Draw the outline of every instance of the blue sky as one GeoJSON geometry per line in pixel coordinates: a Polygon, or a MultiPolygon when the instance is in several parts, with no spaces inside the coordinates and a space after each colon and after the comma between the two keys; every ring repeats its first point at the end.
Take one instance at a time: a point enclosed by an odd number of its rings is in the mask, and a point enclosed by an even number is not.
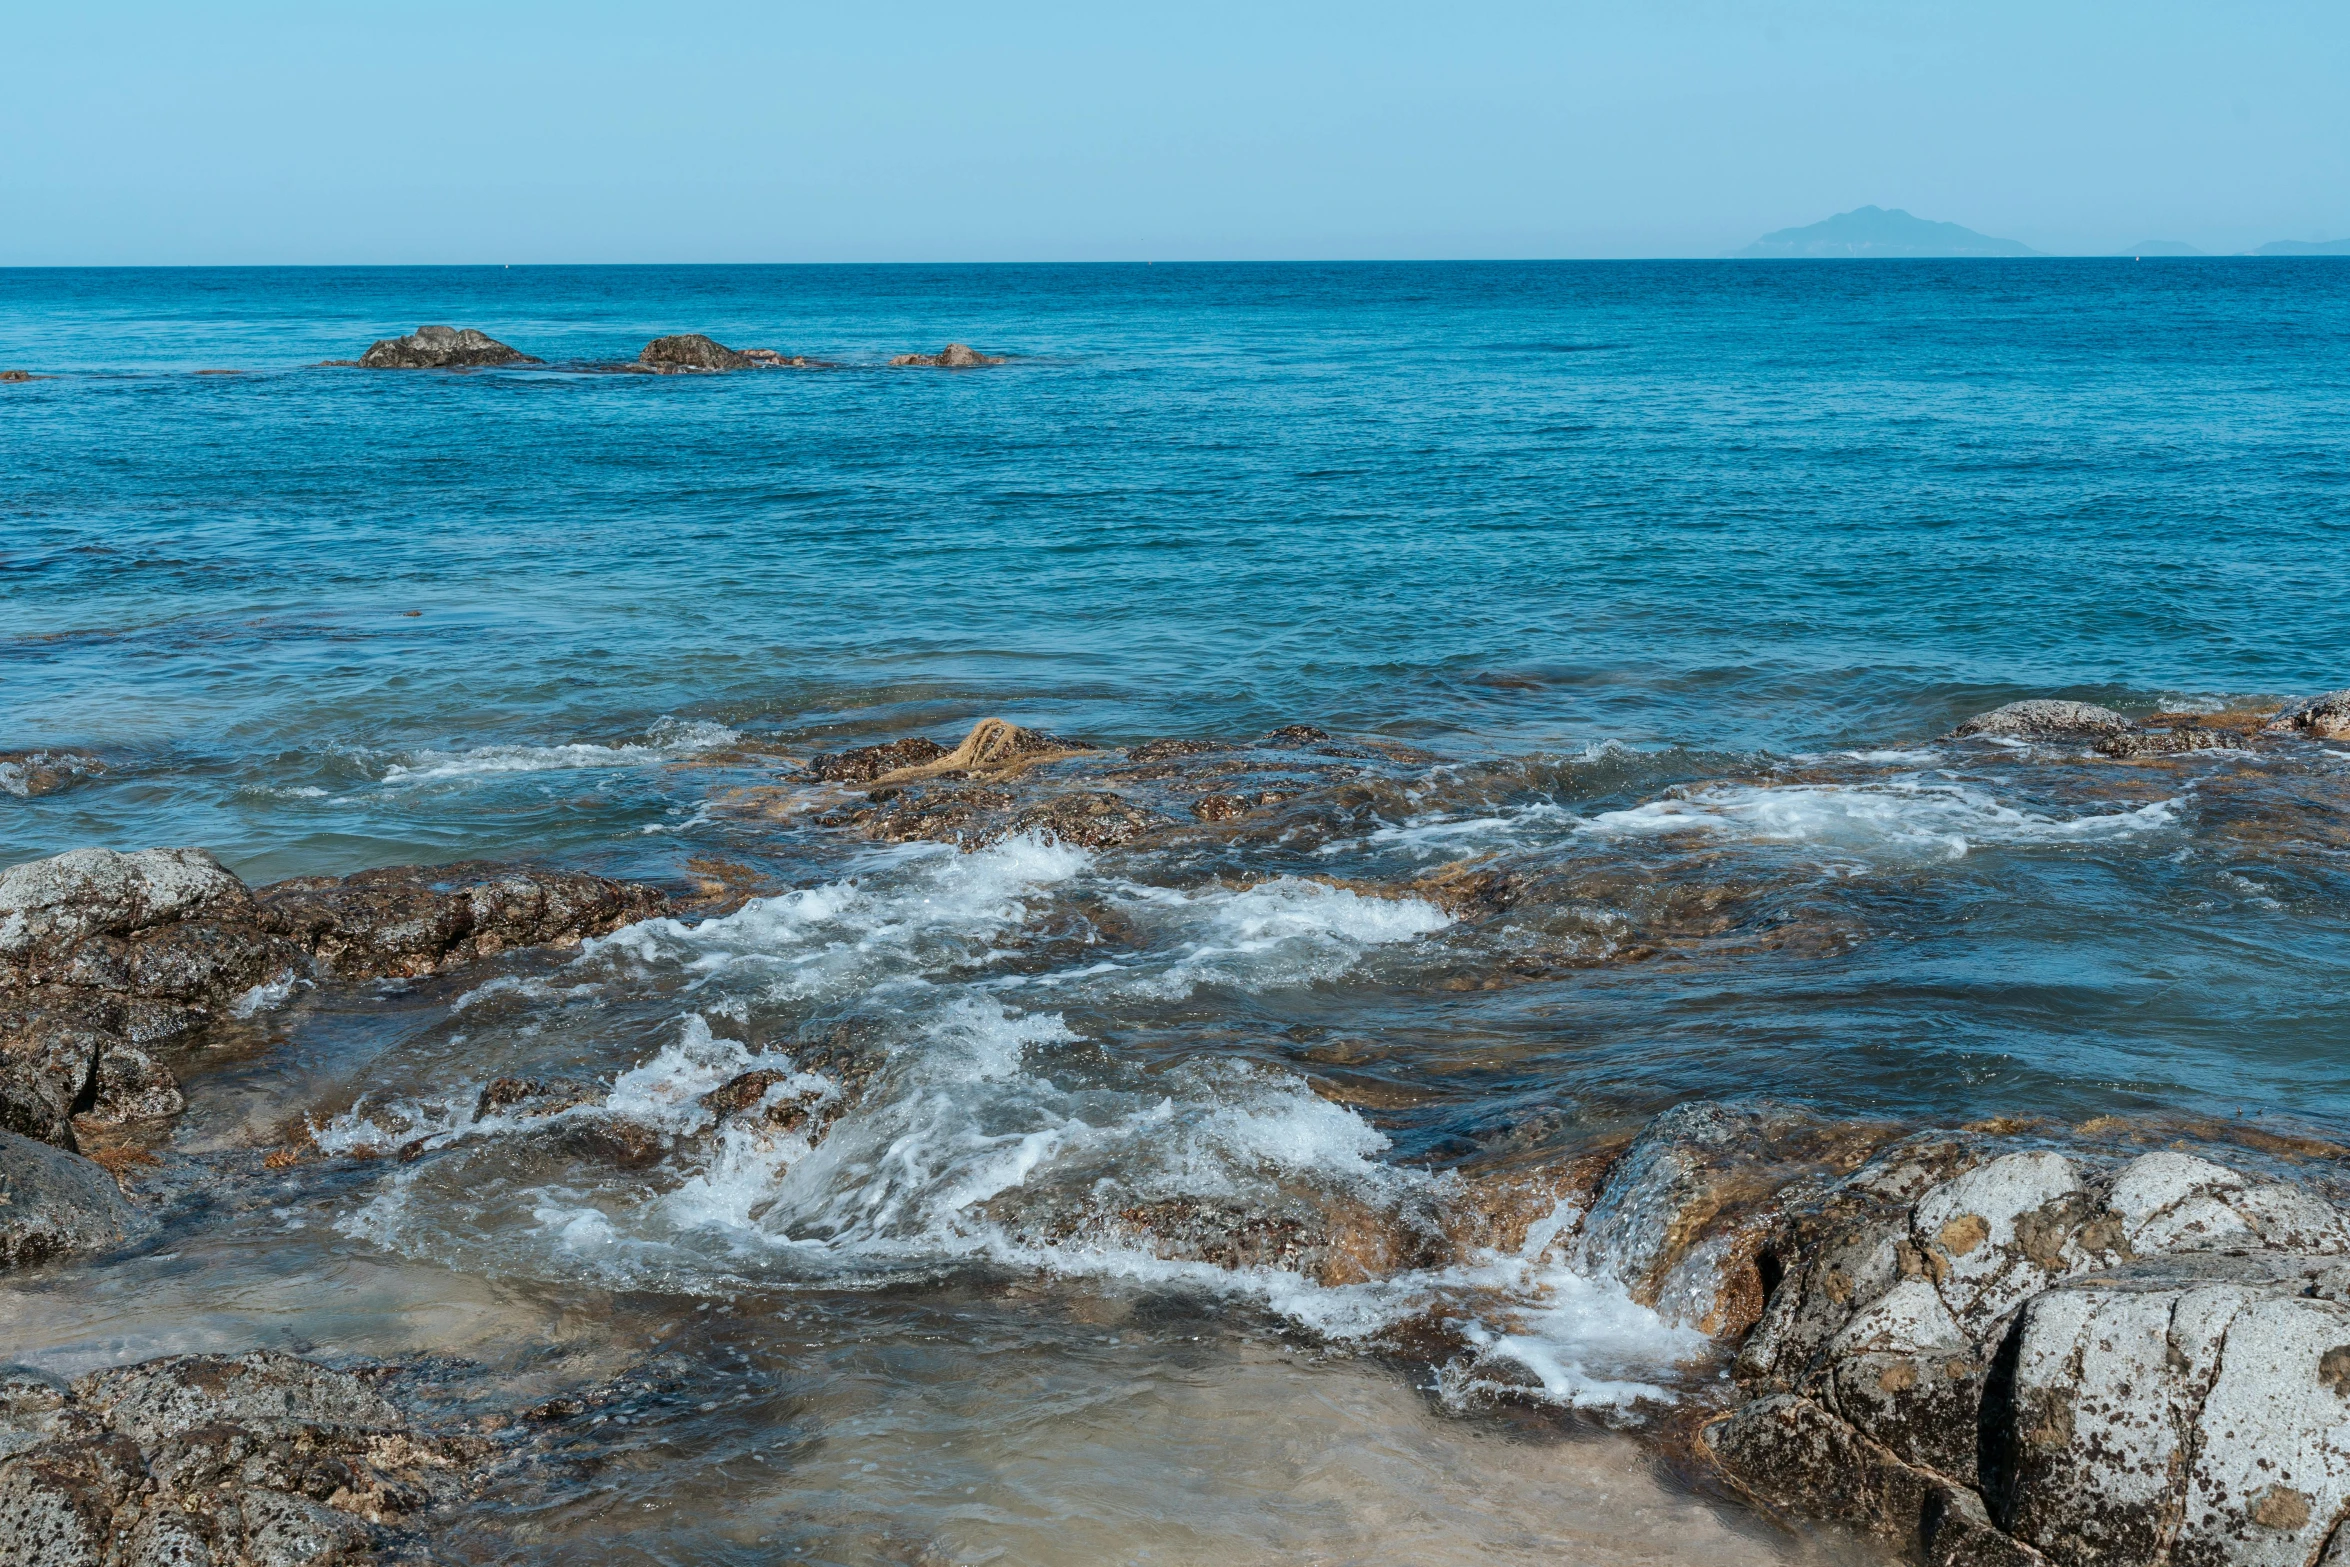
{"type": "Polygon", "coordinates": [[[1898,206],[2054,251],[2112,252],[2152,238],[2222,249],[2350,233],[2350,4],[1884,0],[1569,4],[732,4],[30,4],[7,15],[6,107],[0,111],[0,264],[1115,259],[1707,255],[1865,203],[1898,206]]]}

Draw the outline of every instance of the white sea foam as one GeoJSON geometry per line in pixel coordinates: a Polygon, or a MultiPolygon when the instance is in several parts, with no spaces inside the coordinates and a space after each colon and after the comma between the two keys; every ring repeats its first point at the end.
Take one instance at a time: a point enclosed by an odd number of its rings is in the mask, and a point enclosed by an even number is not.
{"type": "Polygon", "coordinates": [[[256,984],[240,994],[230,1004],[230,1015],[242,1019],[248,1019],[266,1011],[274,1010],[290,998],[302,982],[289,972],[272,980],[256,984]]]}
{"type": "Polygon", "coordinates": [[[1759,786],[1722,784],[1592,817],[1578,831],[1592,835],[1627,836],[1696,832],[1760,843],[1808,844],[1854,852],[1876,851],[1935,858],[1959,859],[1977,844],[2056,844],[2123,840],[2169,827],[2176,819],[2177,799],[2131,809],[2069,817],[2048,816],[2004,804],[1982,788],[1957,782],[1899,779],[1871,784],[1759,786]]]}
{"type": "Polygon", "coordinates": [[[1039,984],[1078,984],[1138,998],[1176,1001],[1210,984],[1259,992],[1334,979],[1354,968],[1370,949],[1414,940],[1450,925],[1451,917],[1423,899],[1374,896],[1312,880],[1284,876],[1237,889],[1213,887],[1184,891],[1125,884],[1116,891],[1117,907],[1153,936],[1148,956],[1105,970],[1045,977],[1039,984]]]}
{"type": "Polygon", "coordinates": [[[711,721],[663,718],[649,728],[645,742],[614,745],[575,743],[549,745],[493,744],[458,752],[422,750],[384,770],[382,783],[404,786],[482,776],[555,770],[620,768],[659,764],[736,744],[741,738],[740,732],[711,721]]]}
{"type": "Polygon", "coordinates": [[[644,921],[584,943],[580,963],[627,959],[646,966],[676,964],[706,983],[722,978],[737,982],[756,981],[772,999],[806,999],[859,993],[877,984],[912,985],[940,967],[978,962],[995,939],[1020,925],[1051,890],[1077,877],[1091,861],[1083,850],[1022,836],[967,854],[932,844],[907,851],[869,875],[751,901],[732,914],[694,924],[667,917],[644,921]]]}

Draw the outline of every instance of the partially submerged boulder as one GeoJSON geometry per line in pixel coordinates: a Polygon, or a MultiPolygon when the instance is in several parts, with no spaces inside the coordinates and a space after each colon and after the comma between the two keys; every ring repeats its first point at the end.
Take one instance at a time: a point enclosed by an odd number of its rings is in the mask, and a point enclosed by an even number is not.
{"type": "Polygon", "coordinates": [[[639,352],[638,365],[656,373],[712,373],[754,368],[807,367],[811,362],[803,356],[787,356],[771,349],[733,350],[698,332],[660,337],[651,341],[639,352]]]}
{"type": "Polygon", "coordinates": [[[964,368],[1004,364],[1006,360],[1001,356],[992,356],[980,353],[966,345],[951,343],[939,352],[931,355],[912,353],[898,355],[890,360],[891,366],[920,366],[950,368],[964,368]]]}
{"type": "Polygon", "coordinates": [[[2343,688],[2299,701],[2289,705],[2274,715],[2267,727],[2273,731],[2297,732],[2321,739],[2350,740],[2350,688],[2343,688]]]}
{"type": "Polygon", "coordinates": [[[309,953],[321,971],[339,979],[422,975],[517,948],[576,941],[663,911],[667,901],[656,890],[583,873],[535,870],[475,861],[436,867],[389,867],[340,878],[298,878],[264,887],[256,894],[265,911],[309,953]]]}
{"type": "Polygon", "coordinates": [[[1971,738],[2064,739],[2118,735],[2132,728],[2131,721],[2118,712],[2092,703],[2050,699],[2028,699],[2007,704],[1964,721],[1953,731],[1954,737],[1971,738]]]}
{"type": "Polygon", "coordinates": [[[282,1353],[257,1351],[234,1357],[186,1354],[96,1373],[66,1385],[21,1368],[0,1369],[0,1560],[44,1567],[185,1567],[237,1563],[359,1567],[403,1546],[401,1522],[458,1496],[484,1447],[476,1440],[428,1434],[361,1377],[282,1353]]]}
{"type": "Polygon", "coordinates": [[[354,363],[360,368],[433,369],[543,363],[475,329],[455,329],[445,325],[425,325],[408,336],[378,340],[354,363]]]}
{"type": "Polygon", "coordinates": [[[68,786],[84,778],[102,774],[107,770],[101,759],[86,752],[57,749],[35,750],[0,753],[0,792],[24,798],[47,794],[68,786]]]}
{"type": "Polygon", "coordinates": [[[136,1218],[111,1176],[94,1162],[12,1132],[0,1131],[0,1268],[31,1265],[51,1258],[117,1245],[135,1229],[136,1218]]]}
{"type": "Polygon", "coordinates": [[[579,940],[664,910],[659,892],[586,874],[470,863],[436,868],[396,867],[341,878],[301,878],[254,891],[202,849],[149,849],[126,854],[91,847],[0,872],[0,1126],[71,1150],[76,1116],[107,1124],[169,1116],[181,1108],[177,1084],[152,1049],[282,997],[301,979],[416,976],[520,947],[579,940]]]}

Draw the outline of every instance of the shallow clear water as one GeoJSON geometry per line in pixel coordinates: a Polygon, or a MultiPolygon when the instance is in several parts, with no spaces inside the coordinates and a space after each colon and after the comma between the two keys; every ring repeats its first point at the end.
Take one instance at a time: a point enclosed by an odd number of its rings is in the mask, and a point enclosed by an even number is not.
{"type": "Polygon", "coordinates": [[[204,843],[251,880],[419,860],[531,857],[689,886],[719,873],[762,896],[414,986],[303,992],[181,1063],[193,1101],[156,1180],[204,1189],[140,1255],[9,1284],[23,1352],[62,1366],[217,1344],[463,1358],[482,1408],[618,1376],[617,1416],[564,1438],[451,1550],[596,1559],[623,1514],[640,1559],[1031,1560],[1735,1560],[1840,1548],[1768,1534],[1575,1419],[1654,1422],[1716,1375],[1708,1350],[1542,1240],[1361,1279],[1163,1259],[1111,1221],[1140,1204],[1338,1205],[1437,1224],[1496,1161],[1571,1152],[1684,1098],[1760,1095],[1918,1121],[2159,1111],[2350,1126],[2350,747],[2303,742],[2147,764],[1939,739],[1964,715],[2025,694],[2214,712],[2350,684],[2350,263],[1967,263],[0,273],[0,364],[54,375],[0,390],[0,750],[86,748],[106,771],[0,804],[0,863],[84,844],[204,843]],[[1095,854],[1023,838],[968,854],[823,826],[789,758],[916,731],[948,740],[989,712],[1111,747],[1165,734],[1245,739],[1290,721],[1420,746],[1307,776],[1265,829],[1095,854]],[[599,1164],[548,1123],[475,1114],[480,1086],[503,1074],[594,1083],[564,1126],[622,1114],[678,1140],[654,1170],[599,1164]],[[454,376],[311,368],[426,320],[480,326],[550,364],[454,376]],[[840,369],[666,379],[583,370],[679,329],[825,358],[840,369]],[[695,1096],[752,1065],[802,1074],[789,1093],[857,1100],[823,1138],[718,1126],[695,1096]],[[1413,1365],[1385,1336],[1435,1302],[1479,1315],[1482,1350],[1450,1366],[1413,1365]],[[1524,895],[1494,918],[1397,891],[1463,864],[1507,873],[1524,895]],[[885,359],[955,339],[1015,357],[984,372],[888,370],[885,359]],[[257,1156],[301,1122],[326,1156],[264,1173],[257,1156]],[[860,1095],[821,1051],[842,1039],[883,1062],[860,1095]]]}

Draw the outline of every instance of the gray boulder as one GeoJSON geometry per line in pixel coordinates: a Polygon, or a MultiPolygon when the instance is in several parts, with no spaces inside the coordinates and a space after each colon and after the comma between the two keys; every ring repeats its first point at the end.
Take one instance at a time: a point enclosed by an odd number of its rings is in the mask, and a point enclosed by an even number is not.
{"type": "Polygon", "coordinates": [[[2350,1219],[2304,1185],[2263,1180],[2179,1149],[2146,1154],[2103,1172],[2052,1148],[1997,1152],[1970,1139],[1895,1144],[1774,1240],[1785,1275],[1736,1362],[1746,1402],[1707,1427],[1700,1444],[1737,1488],[1773,1509],[1858,1523],[1936,1563],[2307,1564],[2327,1546],[2350,1504],[2350,1219]]]}
{"type": "Polygon", "coordinates": [[[2051,699],[2030,699],[2014,702],[1966,720],[1952,732],[1958,738],[2064,739],[2116,735],[2132,729],[2131,721],[2113,710],[2089,703],[2051,699]]]}
{"type": "Polygon", "coordinates": [[[20,1266],[121,1243],[139,1222],[111,1176],[94,1162],[12,1132],[0,1131],[0,1268],[20,1266]]]}
{"type": "Polygon", "coordinates": [[[456,329],[443,325],[425,325],[409,336],[377,340],[355,363],[361,368],[428,369],[543,363],[538,359],[523,353],[475,329],[456,329]]]}
{"type": "Polygon", "coordinates": [[[692,333],[655,338],[640,351],[638,366],[656,373],[708,373],[757,368],[806,367],[811,362],[801,356],[787,356],[770,349],[733,350],[700,333],[692,333]]]}

